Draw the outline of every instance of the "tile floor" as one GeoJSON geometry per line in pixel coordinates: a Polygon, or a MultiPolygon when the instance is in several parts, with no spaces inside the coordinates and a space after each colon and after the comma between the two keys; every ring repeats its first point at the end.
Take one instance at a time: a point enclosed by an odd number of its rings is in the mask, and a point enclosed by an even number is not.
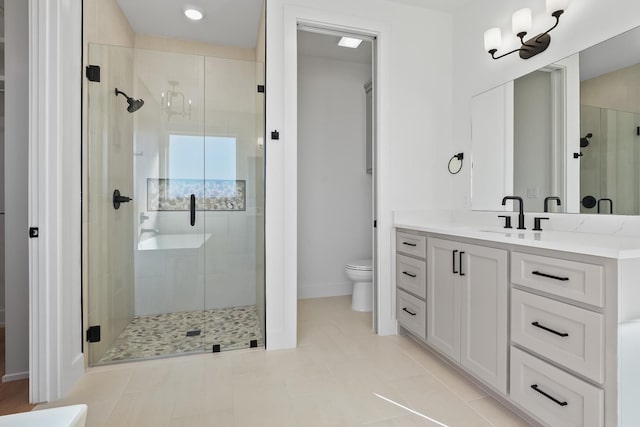
{"type": "Polygon", "coordinates": [[[236,426],[367,426],[378,427],[425,426],[504,427],[529,426],[526,423],[410,339],[402,336],[379,337],[370,332],[371,315],[351,311],[348,296],[298,301],[298,346],[295,350],[267,351],[259,349],[190,356],[94,368],[88,372],[65,400],[37,408],[87,402],[89,406],[88,426],[236,426]],[[394,401],[424,416],[417,415],[378,396],[394,401]]]}
{"type": "Polygon", "coordinates": [[[265,347],[258,317],[257,309],[254,305],[241,307],[160,314],[156,315],[138,316],[133,319],[99,361],[98,365],[129,360],[192,352],[204,351],[211,352],[213,344],[219,344],[222,351],[250,347],[250,340],[256,340],[259,347],[265,347]],[[199,330],[201,334],[187,337],[186,332],[199,330]]]}

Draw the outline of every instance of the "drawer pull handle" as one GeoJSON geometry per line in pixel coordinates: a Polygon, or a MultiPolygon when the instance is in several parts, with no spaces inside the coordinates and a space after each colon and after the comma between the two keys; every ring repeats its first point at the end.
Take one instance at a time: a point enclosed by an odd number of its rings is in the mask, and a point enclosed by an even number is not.
{"type": "Polygon", "coordinates": [[[543,391],[538,388],[537,384],[533,384],[535,385],[531,385],[531,388],[537,392],[541,394],[551,400],[557,404],[561,406],[567,406],[568,404],[569,403],[565,401],[563,402],[555,398],[543,391]]]}
{"type": "Polygon", "coordinates": [[[465,276],[465,273],[463,273],[463,266],[462,262],[463,256],[465,253],[466,252],[462,251],[459,254],[459,268],[460,270],[459,275],[461,276],[465,276]]]}
{"type": "Polygon", "coordinates": [[[403,308],[403,312],[404,311],[413,316],[417,315],[415,314],[417,313],[412,312],[406,308],[403,308]]]}
{"type": "Polygon", "coordinates": [[[412,278],[416,278],[417,276],[416,274],[412,274],[405,271],[403,271],[403,274],[408,276],[412,278]]]}
{"type": "Polygon", "coordinates": [[[570,335],[567,333],[562,333],[549,328],[539,324],[539,322],[535,321],[536,322],[532,322],[531,325],[544,330],[548,332],[552,333],[561,337],[567,337],[570,335]]]}
{"type": "Polygon", "coordinates": [[[537,271],[533,271],[532,274],[535,275],[553,279],[561,281],[567,281],[570,279],[567,277],[561,277],[548,274],[537,271]]]}
{"type": "Polygon", "coordinates": [[[406,242],[403,242],[403,245],[414,247],[418,246],[416,245],[418,244],[406,242]]]}
{"type": "Polygon", "coordinates": [[[455,259],[456,257],[456,252],[457,254],[458,250],[453,250],[452,253],[452,273],[456,274],[460,274],[459,273],[456,269],[455,265],[456,263],[455,259]]]}

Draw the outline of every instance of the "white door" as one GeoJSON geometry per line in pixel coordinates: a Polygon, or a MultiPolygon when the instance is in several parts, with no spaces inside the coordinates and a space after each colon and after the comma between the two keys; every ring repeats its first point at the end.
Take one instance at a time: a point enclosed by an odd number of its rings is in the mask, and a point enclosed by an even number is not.
{"type": "Polygon", "coordinates": [[[461,252],[459,269],[461,319],[460,344],[460,363],[478,377],[499,391],[506,394],[507,380],[507,317],[508,309],[507,251],[462,243],[460,247],[461,252]]]}
{"type": "Polygon", "coordinates": [[[427,267],[428,271],[427,286],[427,311],[428,315],[427,326],[427,342],[458,362],[460,354],[460,312],[458,279],[459,275],[459,259],[460,243],[428,237],[427,244],[427,267]]]}

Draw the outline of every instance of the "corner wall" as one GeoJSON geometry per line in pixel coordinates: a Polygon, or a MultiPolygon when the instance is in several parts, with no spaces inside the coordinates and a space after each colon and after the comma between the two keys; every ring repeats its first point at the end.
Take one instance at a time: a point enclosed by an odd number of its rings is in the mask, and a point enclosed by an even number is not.
{"type": "Polygon", "coordinates": [[[6,309],[5,313],[6,333],[5,344],[6,356],[4,381],[16,380],[29,377],[29,256],[27,231],[29,226],[28,219],[28,187],[29,175],[28,171],[29,109],[29,99],[25,94],[29,92],[29,33],[28,2],[23,0],[5,0],[5,56],[11,59],[5,63],[5,104],[12,107],[5,110],[5,247],[9,250],[5,250],[5,295],[6,309]]]}

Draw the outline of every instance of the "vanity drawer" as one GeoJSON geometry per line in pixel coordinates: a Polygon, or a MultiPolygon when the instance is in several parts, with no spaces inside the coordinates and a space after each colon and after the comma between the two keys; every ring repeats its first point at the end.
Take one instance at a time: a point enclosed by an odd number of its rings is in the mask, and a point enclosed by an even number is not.
{"type": "Polygon", "coordinates": [[[516,284],[603,308],[605,304],[604,295],[604,266],[528,254],[513,252],[511,258],[512,282],[516,284]]]}
{"type": "Polygon", "coordinates": [[[511,399],[549,426],[578,427],[598,427],[603,426],[604,409],[604,391],[589,384],[512,346],[511,353],[511,386],[510,395],[511,399]]]}
{"type": "Polygon", "coordinates": [[[397,287],[401,288],[423,299],[426,297],[426,261],[417,260],[403,255],[397,254],[396,257],[396,283],[397,287]]]}
{"type": "Polygon", "coordinates": [[[396,232],[396,251],[422,258],[426,258],[426,236],[417,235],[401,232],[396,232]]]}
{"type": "Polygon", "coordinates": [[[525,347],[562,365],[600,383],[604,383],[604,316],[600,314],[519,290],[513,289],[511,295],[511,337],[513,342],[525,347]]]}
{"type": "Polygon", "coordinates": [[[410,331],[421,338],[426,339],[426,303],[423,301],[401,290],[397,290],[397,319],[401,326],[410,331]]]}

